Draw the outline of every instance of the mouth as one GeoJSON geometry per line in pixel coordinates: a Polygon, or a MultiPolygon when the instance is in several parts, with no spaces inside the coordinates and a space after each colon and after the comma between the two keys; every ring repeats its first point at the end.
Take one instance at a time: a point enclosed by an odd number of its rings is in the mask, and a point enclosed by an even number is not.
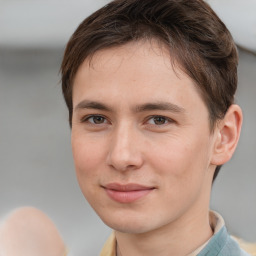
{"type": "Polygon", "coordinates": [[[154,187],[141,185],[139,184],[130,183],[128,184],[110,183],[103,187],[105,190],[107,194],[111,199],[120,203],[131,203],[140,199],[144,197],[157,188],[154,187]]]}

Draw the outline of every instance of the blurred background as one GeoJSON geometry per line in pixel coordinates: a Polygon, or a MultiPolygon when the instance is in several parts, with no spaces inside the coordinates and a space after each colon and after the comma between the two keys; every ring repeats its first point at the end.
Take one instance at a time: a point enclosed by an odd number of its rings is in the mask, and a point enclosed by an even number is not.
{"type": "MultiPolygon", "coordinates": [[[[20,206],[34,206],[42,210],[55,222],[71,252],[76,256],[89,255],[97,255],[106,239],[111,231],[102,223],[84,199],[77,184],[72,159],[70,144],[70,132],[68,124],[68,115],[61,92],[59,69],[65,45],[73,31],[83,19],[95,10],[108,2],[107,0],[78,0],[74,1],[62,0],[0,0],[0,183],[0,220],[11,210],[20,206]]],[[[214,186],[211,204],[212,209],[219,211],[224,217],[230,232],[249,241],[256,241],[256,170],[255,165],[256,151],[256,99],[256,0],[210,0],[209,3],[230,29],[239,48],[240,59],[239,70],[239,87],[235,101],[242,106],[244,113],[244,123],[240,143],[232,161],[224,166],[214,186]]]]}

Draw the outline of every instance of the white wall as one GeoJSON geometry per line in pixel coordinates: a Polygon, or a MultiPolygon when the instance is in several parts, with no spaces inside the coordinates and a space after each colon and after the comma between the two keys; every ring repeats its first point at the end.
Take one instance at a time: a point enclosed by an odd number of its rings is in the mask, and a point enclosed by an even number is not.
{"type": "MultiPolygon", "coordinates": [[[[88,15],[98,8],[109,2],[111,0],[77,0],[73,1],[67,0],[0,0],[0,47],[9,47],[32,48],[37,47],[46,48],[54,46],[59,47],[63,45],[80,22],[88,15]]],[[[256,7],[256,0],[204,0],[210,4],[231,31],[238,44],[246,48],[256,52],[256,17],[255,13],[256,7]]]]}
{"type": "Polygon", "coordinates": [[[70,146],[70,133],[68,123],[67,111],[62,98],[59,82],[58,72],[60,64],[61,55],[60,51],[31,51],[26,52],[22,51],[0,51],[0,58],[0,165],[1,169],[0,188],[0,218],[14,208],[27,205],[34,206],[42,210],[52,218],[61,232],[65,241],[76,256],[89,255],[95,255],[108,235],[108,231],[86,203],[78,187],[74,171],[70,146]]]}

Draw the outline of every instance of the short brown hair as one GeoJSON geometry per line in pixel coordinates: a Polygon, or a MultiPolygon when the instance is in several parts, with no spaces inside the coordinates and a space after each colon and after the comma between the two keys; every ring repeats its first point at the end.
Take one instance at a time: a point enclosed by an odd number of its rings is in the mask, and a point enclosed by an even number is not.
{"type": "MultiPolygon", "coordinates": [[[[62,78],[62,87],[63,93],[69,112],[69,121],[71,126],[73,108],[72,103],[72,84],[77,71],[84,60],[92,57],[95,52],[106,48],[123,45],[129,42],[148,39],[155,39],[164,44],[169,50],[172,59],[172,63],[178,63],[179,67],[190,77],[193,79],[208,109],[210,125],[212,130],[217,120],[222,119],[230,106],[234,101],[234,96],[237,86],[237,72],[238,58],[236,46],[229,31],[207,3],[201,0],[114,0],[85,19],[76,30],[68,42],[65,52],[61,68],[62,78]]],[[[219,165],[216,169],[214,179],[217,175],[220,167],[219,165]]]]}

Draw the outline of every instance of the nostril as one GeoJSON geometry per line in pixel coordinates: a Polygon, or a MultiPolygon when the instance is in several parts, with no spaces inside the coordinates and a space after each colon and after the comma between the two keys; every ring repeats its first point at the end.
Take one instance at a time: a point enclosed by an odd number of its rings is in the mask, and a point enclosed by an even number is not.
{"type": "Polygon", "coordinates": [[[120,153],[116,155],[113,154],[109,155],[107,160],[107,164],[116,170],[120,171],[135,170],[140,168],[143,162],[143,161],[140,155],[136,154],[138,155],[136,156],[132,154],[122,154],[120,153]]]}
{"type": "Polygon", "coordinates": [[[141,155],[141,150],[140,145],[138,142],[137,131],[132,128],[134,127],[126,123],[121,123],[116,129],[112,135],[112,139],[109,145],[109,150],[107,158],[107,164],[113,168],[119,171],[134,170],[140,168],[143,162],[141,155]]]}

